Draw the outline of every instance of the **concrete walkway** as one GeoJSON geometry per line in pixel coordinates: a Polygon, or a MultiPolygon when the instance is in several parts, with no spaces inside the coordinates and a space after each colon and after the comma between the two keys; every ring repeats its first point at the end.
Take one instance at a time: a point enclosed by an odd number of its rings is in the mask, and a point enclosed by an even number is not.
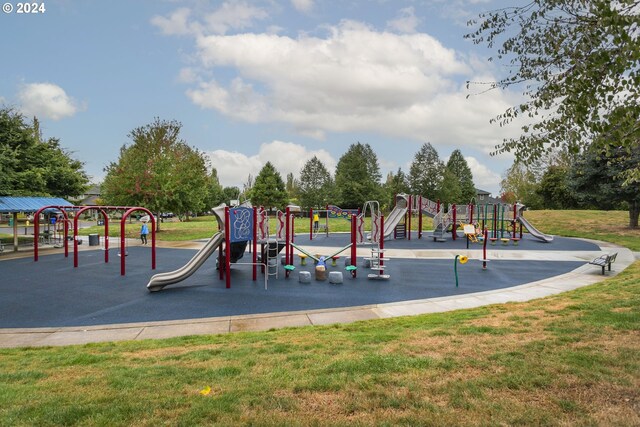
{"type": "MultiPolygon", "coordinates": [[[[276,328],[320,325],[441,312],[509,302],[521,302],[549,296],[599,282],[620,272],[632,264],[637,256],[629,250],[609,243],[593,241],[605,252],[619,252],[612,271],[603,276],[599,267],[586,264],[566,274],[506,289],[445,297],[336,309],[328,309],[254,315],[230,316],[212,318],[78,327],[11,329],[0,329],[0,348],[20,347],[57,346],[126,340],[158,339],[190,335],[217,334],[245,331],[262,331],[276,328]]],[[[551,252],[545,252],[544,256],[533,251],[522,251],[518,256],[535,259],[550,256],[551,252]]],[[[438,254],[434,252],[432,256],[450,257],[450,254],[438,254]]],[[[193,247],[185,242],[184,247],[193,247]]],[[[578,258],[582,254],[572,254],[578,258]]]]}

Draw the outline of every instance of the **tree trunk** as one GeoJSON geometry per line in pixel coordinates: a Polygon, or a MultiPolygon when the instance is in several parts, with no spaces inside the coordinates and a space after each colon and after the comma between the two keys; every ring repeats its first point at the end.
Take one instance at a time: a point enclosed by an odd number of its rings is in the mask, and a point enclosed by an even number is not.
{"type": "Polygon", "coordinates": [[[156,216],[156,218],[157,218],[155,222],[156,222],[156,232],[159,232],[160,230],[161,214],[159,211],[156,216]]]}
{"type": "Polygon", "coordinates": [[[638,222],[640,214],[640,202],[636,201],[633,201],[629,202],[629,227],[633,229],[639,228],[638,227],[638,222]]]}

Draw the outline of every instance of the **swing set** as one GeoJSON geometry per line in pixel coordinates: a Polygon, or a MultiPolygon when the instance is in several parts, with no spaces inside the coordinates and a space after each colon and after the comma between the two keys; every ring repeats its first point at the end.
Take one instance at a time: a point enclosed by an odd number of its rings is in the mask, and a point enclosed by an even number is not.
{"type": "MultiPolygon", "coordinates": [[[[156,267],[156,248],[155,219],[152,213],[148,209],[141,207],[115,206],[68,206],[50,205],[41,208],[34,214],[34,235],[39,237],[40,215],[46,210],[56,210],[60,212],[63,218],[64,226],[63,234],[64,233],[63,243],[65,259],[69,254],[68,242],[69,240],[69,226],[73,220],[73,257],[74,268],[77,268],[79,263],[78,254],[78,246],[80,242],[78,222],[81,213],[92,210],[97,211],[102,215],[105,229],[104,244],[104,262],[109,263],[109,217],[108,212],[120,211],[124,211],[120,221],[120,228],[119,251],[121,256],[122,248],[126,249],[125,226],[126,220],[133,212],[142,211],[149,215],[151,226],[151,267],[154,271],[156,267]],[[74,213],[73,219],[68,218],[70,211],[74,213]]],[[[37,262],[39,257],[39,239],[34,237],[34,262],[37,262]]],[[[126,270],[125,255],[120,257],[120,274],[124,277],[126,270]]]]}

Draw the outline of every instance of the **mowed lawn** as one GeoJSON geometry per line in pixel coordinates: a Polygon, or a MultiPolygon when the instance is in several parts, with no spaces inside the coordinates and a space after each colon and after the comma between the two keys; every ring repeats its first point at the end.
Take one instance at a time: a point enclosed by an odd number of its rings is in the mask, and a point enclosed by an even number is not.
{"type": "MultiPolygon", "coordinates": [[[[0,425],[368,425],[640,425],[640,261],[621,274],[594,285],[539,300],[437,314],[379,320],[340,325],[132,342],[117,342],[55,348],[0,349],[0,425]]],[[[638,231],[628,230],[626,213],[563,211],[525,212],[530,221],[543,231],[552,234],[577,235],[616,242],[638,250],[638,231]]]]}

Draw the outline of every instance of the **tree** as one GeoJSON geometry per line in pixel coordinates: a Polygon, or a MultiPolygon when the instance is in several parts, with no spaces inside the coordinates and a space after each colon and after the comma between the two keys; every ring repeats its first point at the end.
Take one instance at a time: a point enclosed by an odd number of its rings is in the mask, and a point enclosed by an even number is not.
{"type": "Polygon", "coordinates": [[[232,187],[224,187],[222,191],[223,195],[223,201],[221,201],[229,205],[232,200],[239,200],[241,192],[239,188],[235,186],[230,186],[232,187]]]}
{"type": "Polygon", "coordinates": [[[544,172],[537,191],[542,198],[543,206],[548,209],[568,209],[577,207],[577,201],[571,188],[569,182],[569,176],[570,170],[566,167],[558,165],[552,165],[544,172]]]}
{"type": "Polygon", "coordinates": [[[307,161],[300,172],[300,180],[298,186],[298,192],[300,199],[300,203],[304,209],[317,208],[323,208],[328,204],[332,190],[333,183],[331,175],[322,162],[315,156],[307,161]]]}
{"type": "Polygon", "coordinates": [[[201,211],[206,205],[208,195],[207,188],[208,181],[207,164],[203,154],[187,145],[179,136],[182,125],[176,121],[167,121],[156,118],[152,123],[132,130],[128,136],[132,141],[131,145],[121,147],[118,161],[110,163],[105,169],[106,175],[102,188],[102,196],[106,203],[117,205],[137,205],[145,207],[154,212],[172,211],[188,218],[187,213],[201,211]]]}
{"type": "Polygon", "coordinates": [[[220,205],[221,203],[225,202],[225,196],[223,191],[223,187],[220,185],[216,169],[212,167],[212,169],[208,176],[207,183],[207,197],[206,202],[205,209],[210,209],[220,205]]]}
{"type": "Polygon", "coordinates": [[[298,180],[296,180],[293,173],[288,173],[286,179],[286,185],[285,185],[289,200],[293,200],[298,198],[299,188],[299,184],[298,180]]]}
{"type": "Polygon", "coordinates": [[[451,170],[445,167],[443,174],[440,188],[438,191],[438,196],[439,200],[452,204],[465,204],[469,203],[470,199],[464,199],[462,195],[462,187],[458,176],[451,170]]]}
{"type": "Polygon", "coordinates": [[[89,180],[83,169],[83,163],[72,158],[70,154],[60,146],[60,139],[52,138],[43,140],[41,135],[37,118],[35,117],[32,125],[27,124],[24,117],[10,108],[1,108],[0,113],[0,195],[17,196],[41,196],[72,197],[81,195],[87,187],[89,180]]]}
{"type": "MultiPolygon", "coordinates": [[[[495,119],[501,126],[511,122],[518,116],[528,116],[533,122],[522,127],[523,132],[520,137],[506,140],[497,147],[497,152],[514,151],[518,161],[526,161],[540,157],[544,152],[557,147],[568,147],[574,152],[594,144],[603,149],[614,149],[616,159],[626,154],[629,158],[640,140],[640,69],[639,65],[640,51],[638,24],[640,16],[640,0],[594,0],[588,1],[546,0],[532,0],[524,6],[505,8],[481,15],[478,28],[466,36],[476,44],[485,43],[491,48],[497,48],[497,58],[507,60],[509,75],[497,81],[489,83],[488,88],[521,88],[527,100],[508,109],[495,119]],[[606,141],[616,141],[615,148],[606,141]]],[[[640,165],[635,163],[622,173],[622,186],[640,182],[640,165]]]]}
{"type": "Polygon", "coordinates": [[[288,198],[285,185],[280,174],[270,162],[267,162],[261,170],[253,183],[252,196],[252,203],[256,205],[261,205],[268,209],[273,207],[283,209],[288,203],[288,198]]]}
{"type": "Polygon", "coordinates": [[[389,172],[385,183],[383,186],[384,196],[382,206],[383,210],[389,210],[395,206],[395,196],[398,194],[409,193],[410,190],[407,177],[400,167],[396,173],[389,172]]]}
{"type": "Polygon", "coordinates": [[[451,184],[445,181],[455,181],[457,185],[453,186],[458,188],[450,192],[450,196],[455,197],[453,199],[442,197],[442,200],[446,200],[452,203],[469,203],[476,195],[476,189],[473,180],[473,175],[467,163],[460,150],[456,149],[452,153],[449,158],[446,165],[445,170],[449,172],[452,176],[450,177],[444,176],[442,191],[446,191],[446,187],[451,184]]]}
{"type": "Polygon", "coordinates": [[[533,171],[522,163],[516,161],[507,171],[501,183],[501,193],[504,195],[511,195],[511,198],[503,197],[503,200],[508,203],[519,202],[533,209],[538,209],[542,207],[542,200],[538,193],[538,179],[533,171]]]}
{"type": "Polygon", "coordinates": [[[337,203],[342,207],[347,208],[355,208],[362,207],[366,201],[373,200],[378,200],[380,196],[380,182],[381,176],[376,155],[368,144],[363,144],[359,142],[351,145],[345,154],[340,158],[336,167],[335,180],[335,187],[337,203]]]}
{"type": "Polygon", "coordinates": [[[425,143],[416,154],[413,161],[410,166],[409,177],[409,183],[412,193],[434,200],[439,199],[439,192],[442,183],[445,165],[440,159],[438,154],[434,147],[429,143],[425,143]]]}
{"type": "Polygon", "coordinates": [[[594,145],[585,151],[585,155],[575,166],[571,175],[572,190],[576,191],[581,202],[593,205],[598,208],[607,210],[619,208],[622,204],[626,204],[629,212],[629,228],[638,228],[638,222],[640,214],[640,186],[632,185],[622,186],[623,177],[620,172],[625,169],[637,166],[640,162],[640,146],[636,146],[630,156],[624,148],[618,148],[617,154],[614,148],[605,149],[598,145],[594,145]]]}

